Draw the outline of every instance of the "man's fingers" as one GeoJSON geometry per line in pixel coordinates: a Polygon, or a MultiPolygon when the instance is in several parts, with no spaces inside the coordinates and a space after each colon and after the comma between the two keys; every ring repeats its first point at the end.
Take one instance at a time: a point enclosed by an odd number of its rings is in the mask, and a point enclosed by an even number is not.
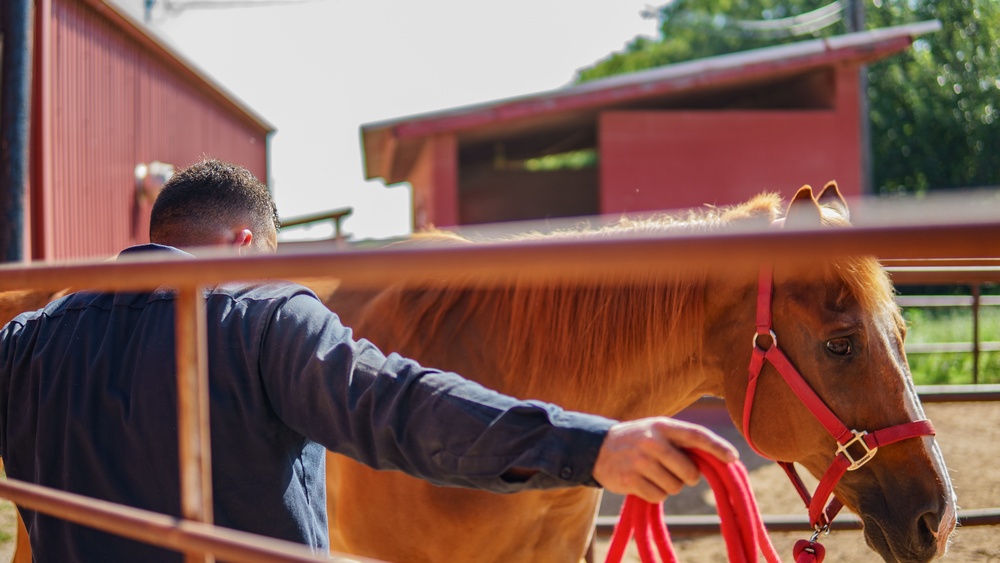
{"type": "Polygon", "coordinates": [[[633,485],[635,486],[629,494],[635,495],[649,503],[658,503],[664,501],[671,493],[660,488],[650,481],[645,479],[641,479],[633,485]]]}
{"type": "Polygon", "coordinates": [[[659,459],[651,460],[650,466],[644,470],[643,476],[656,487],[664,491],[666,495],[678,494],[685,485],[693,485],[698,482],[700,475],[697,468],[688,456],[681,452],[674,449],[674,454],[665,454],[659,459]]]}
{"type": "Polygon", "coordinates": [[[666,432],[671,442],[678,447],[698,449],[706,452],[726,463],[732,462],[739,459],[739,453],[733,445],[707,428],[675,421],[666,432]]]}
{"type": "Polygon", "coordinates": [[[700,480],[700,472],[692,459],[684,452],[676,447],[668,446],[656,452],[657,470],[652,471],[647,477],[652,479],[671,494],[676,494],[680,489],[674,490],[665,485],[672,481],[694,486],[700,480]]]}

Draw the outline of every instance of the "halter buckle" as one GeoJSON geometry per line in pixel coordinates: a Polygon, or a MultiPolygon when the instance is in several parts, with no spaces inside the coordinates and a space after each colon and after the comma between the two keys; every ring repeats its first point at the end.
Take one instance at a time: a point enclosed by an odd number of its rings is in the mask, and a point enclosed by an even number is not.
{"type": "Polygon", "coordinates": [[[851,464],[846,471],[853,471],[861,467],[875,456],[879,448],[870,448],[864,439],[868,433],[864,431],[851,430],[853,438],[845,444],[839,444],[835,456],[842,454],[851,464]],[[861,445],[864,450],[863,455],[856,459],[852,455],[848,449],[856,443],[861,445]]]}

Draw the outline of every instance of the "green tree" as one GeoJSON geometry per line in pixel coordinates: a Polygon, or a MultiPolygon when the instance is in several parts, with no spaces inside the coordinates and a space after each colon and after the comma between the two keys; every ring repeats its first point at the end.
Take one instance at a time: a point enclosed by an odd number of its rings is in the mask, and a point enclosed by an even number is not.
{"type": "Polygon", "coordinates": [[[1000,21],[1000,4],[994,0],[939,0],[914,2],[903,1],[885,2],[880,9],[869,10],[867,15],[869,26],[878,27],[932,19],[942,21],[942,31],[919,39],[911,49],[895,57],[871,65],[868,72],[874,183],[883,193],[910,192],[1000,184],[1000,21]]]}
{"type": "MultiPolygon", "coordinates": [[[[991,185],[1000,185],[1000,3],[995,0],[857,0],[869,29],[936,19],[942,22],[942,31],[916,40],[912,49],[868,67],[868,87],[874,187],[879,193],[921,193],[929,190],[991,185]]],[[[578,82],[709,56],[842,33],[849,28],[838,4],[823,0],[676,0],[660,8],[661,38],[657,41],[638,37],[623,50],[578,73],[578,82]]]]}
{"type": "Polygon", "coordinates": [[[607,76],[700,58],[837,33],[843,33],[846,28],[842,22],[829,27],[800,35],[791,35],[792,29],[785,28],[785,32],[756,29],[752,24],[759,21],[780,23],[824,7],[830,0],[673,0],[659,9],[660,38],[657,42],[640,36],[628,44],[624,52],[612,54],[592,67],[579,71],[578,80],[583,82],[607,76]]]}

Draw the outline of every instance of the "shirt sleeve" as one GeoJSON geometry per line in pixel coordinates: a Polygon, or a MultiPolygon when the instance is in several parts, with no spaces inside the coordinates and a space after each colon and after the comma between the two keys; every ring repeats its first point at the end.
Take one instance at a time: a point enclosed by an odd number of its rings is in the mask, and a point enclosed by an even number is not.
{"type": "Polygon", "coordinates": [[[456,374],[428,368],[395,354],[385,355],[369,342],[353,339],[352,332],[314,296],[304,294],[293,296],[276,309],[262,341],[260,368],[266,392],[279,417],[293,429],[330,449],[378,469],[397,469],[439,485],[474,487],[499,492],[578,485],[598,486],[590,475],[600,447],[613,421],[602,417],[568,411],[548,403],[518,400],[488,389],[456,374]],[[502,475],[513,467],[535,473],[525,481],[508,480],[502,475]]]}
{"type": "Polygon", "coordinates": [[[12,348],[16,326],[12,322],[0,327],[0,459],[5,459],[7,446],[6,433],[7,428],[6,424],[8,411],[7,404],[10,385],[11,364],[13,363],[13,355],[12,348]]]}

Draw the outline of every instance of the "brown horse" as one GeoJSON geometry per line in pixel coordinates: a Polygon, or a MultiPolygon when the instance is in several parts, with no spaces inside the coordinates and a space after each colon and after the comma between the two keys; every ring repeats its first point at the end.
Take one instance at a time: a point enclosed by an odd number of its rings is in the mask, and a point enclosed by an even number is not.
{"type": "MultiPolygon", "coordinates": [[[[459,279],[452,288],[420,289],[391,288],[382,292],[339,291],[328,297],[330,287],[319,287],[323,299],[359,336],[432,366],[454,371],[515,396],[546,400],[570,408],[622,419],[677,412],[704,395],[724,396],[733,421],[742,421],[759,274],[755,267],[719,275],[708,272],[684,272],[675,279],[623,277],[611,271],[601,283],[547,287],[528,285],[489,290],[464,289],[459,279]]],[[[377,472],[333,454],[327,467],[333,549],[395,561],[579,561],[591,537],[600,492],[582,488],[497,495],[472,490],[440,488],[395,472],[377,472]]],[[[773,325],[788,356],[826,405],[851,428],[877,430],[924,418],[901,350],[905,329],[887,277],[873,258],[835,260],[822,266],[779,264],[774,270],[773,325]]],[[[870,462],[846,475],[835,488],[836,496],[864,519],[867,542],[888,561],[925,561],[943,553],[956,522],[954,493],[938,447],[931,437],[910,438],[880,449],[870,462]]],[[[818,478],[834,457],[836,443],[770,366],[758,379],[750,434],[757,449],[774,459],[800,462],[818,478]]],[[[686,217],[627,222],[597,231],[550,235],[583,237],[693,229],[714,231],[749,222],[772,223],[781,216],[778,196],[763,195],[743,205],[686,217]]],[[[847,209],[834,186],[828,186],[816,200],[806,187],[799,191],[783,217],[789,224],[847,226],[847,209]]],[[[42,306],[53,295],[11,294],[8,312],[0,294],[0,325],[18,312],[42,306]]],[[[429,239],[462,244],[454,234],[429,239]]]]}
{"type": "MultiPolygon", "coordinates": [[[[554,402],[564,407],[622,419],[674,414],[704,395],[724,397],[732,420],[742,424],[755,324],[759,269],[731,266],[724,276],[710,271],[686,272],[674,279],[624,277],[610,270],[602,283],[543,287],[517,284],[495,289],[468,289],[457,279],[452,287],[392,288],[379,292],[339,290],[327,303],[357,335],[429,366],[455,371],[510,395],[554,402]]],[[[397,472],[379,472],[333,454],[327,459],[332,549],[393,561],[579,561],[591,538],[600,492],[583,488],[500,495],[470,490],[437,487],[397,472]]],[[[905,328],[887,276],[874,258],[860,257],[810,264],[776,263],[773,272],[773,331],[781,337],[782,349],[820,399],[849,428],[876,431],[924,418],[903,351],[905,328]]],[[[867,543],[887,561],[928,561],[943,553],[956,522],[954,493],[939,448],[931,436],[916,436],[882,447],[869,462],[849,473],[835,486],[836,498],[863,518],[867,543]]],[[[756,449],[773,459],[798,462],[818,478],[833,461],[837,443],[771,366],[765,366],[757,384],[749,429],[756,449]]],[[[817,199],[807,186],[798,192],[782,217],[779,197],[764,194],[745,204],[678,219],[630,221],[599,230],[545,236],[604,236],[608,233],[645,234],[681,229],[714,230],[752,222],[767,224],[783,219],[787,226],[849,226],[847,207],[832,182],[817,199]]],[[[462,244],[455,235],[446,235],[441,243],[462,244]]]]}

